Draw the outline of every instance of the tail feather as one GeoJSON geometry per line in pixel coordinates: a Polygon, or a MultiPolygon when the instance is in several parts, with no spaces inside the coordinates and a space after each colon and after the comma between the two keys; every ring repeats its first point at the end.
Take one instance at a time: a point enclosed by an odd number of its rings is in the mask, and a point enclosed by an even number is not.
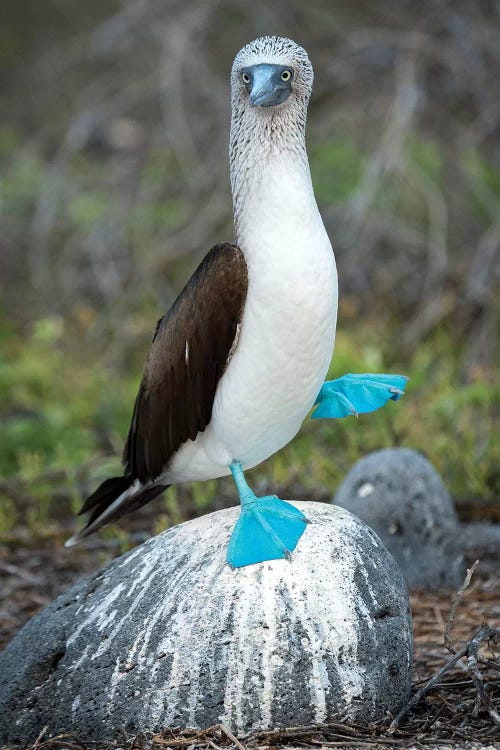
{"type": "Polygon", "coordinates": [[[83,528],[65,542],[65,547],[71,547],[106,524],[116,520],[126,514],[133,512],[153,499],[170,485],[160,485],[156,484],[142,485],[136,480],[129,476],[124,476],[106,479],[87,499],[78,514],[92,511],[83,528]]]}
{"type": "Polygon", "coordinates": [[[106,480],[88,497],[79,511],[77,515],[81,515],[89,511],[98,506],[102,509],[106,507],[112,502],[121,494],[130,487],[133,482],[132,478],[128,475],[124,476],[110,478],[106,480]]]}

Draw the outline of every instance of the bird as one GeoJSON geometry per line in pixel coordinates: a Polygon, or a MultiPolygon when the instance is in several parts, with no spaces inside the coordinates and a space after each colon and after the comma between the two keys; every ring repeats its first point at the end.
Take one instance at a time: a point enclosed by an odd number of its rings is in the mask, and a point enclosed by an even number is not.
{"type": "Polygon", "coordinates": [[[334,253],[315,199],[305,142],[307,112],[314,76],[309,56],[301,46],[287,38],[266,35],[247,44],[236,55],[231,72],[231,118],[229,156],[235,239],[212,247],[168,311],[157,323],[136,401],[123,454],[124,475],[105,480],[86,500],[79,513],[90,513],[85,526],[65,543],[71,546],[109,522],[139,508],[172,485],[233,475],[242,508],[227,549],[227,562],[233,569],[272,559],[289,559],[309,521],[297,507],[274,496],[257,497],[246,482],[244,472],[266,460],[294,438],[312,407],[316,405],[315,417],[338,417],[370,411],[403,395],[405,376],[349,375],[325,383],[334,348],[338,300],[338,282],[334,253]]]}

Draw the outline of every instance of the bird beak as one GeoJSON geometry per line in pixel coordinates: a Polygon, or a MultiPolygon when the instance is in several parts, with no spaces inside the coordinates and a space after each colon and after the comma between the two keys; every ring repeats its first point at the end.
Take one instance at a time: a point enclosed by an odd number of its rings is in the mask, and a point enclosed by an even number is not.
{"type": "Polygon", "coordinates": [[[281,74],[284,66],[267,64],[261,64],[250,67],[246,69],[251,78],[251,83],[246,87],[249,91],[249,100],[251,105],[255,107],[260,106],[264,107],[275,106],[285,101],[291,93],[291,81],[284,82],[281,78],[281,74]]]}

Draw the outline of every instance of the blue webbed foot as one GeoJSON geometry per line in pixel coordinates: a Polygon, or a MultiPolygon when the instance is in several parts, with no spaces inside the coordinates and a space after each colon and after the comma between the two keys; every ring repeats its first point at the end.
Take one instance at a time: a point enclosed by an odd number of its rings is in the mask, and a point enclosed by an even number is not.
{"type": "Polygon", "coordinates": [[[231,567],[236,568],[269,560],[284,558],[289,559],[306,527],[308,521],[302,512],[290,504],[276,497],[266,496],[258,499],[246,484],[240,464],[232,463],[231,469],[240,494],[241,514],[234,528],[229,544],[226,559],[231,567]]]}
{"type": "Polygon", "coordinates": [[[401,375],[366,373],[368,374],[347,374],[339,378],[324,383],[315,402],[316,408],[311,418],[339,418],[351,415],[355,416],[377,410],[391,400],[398,401],[403,394],[408,378],[401,375]]]}

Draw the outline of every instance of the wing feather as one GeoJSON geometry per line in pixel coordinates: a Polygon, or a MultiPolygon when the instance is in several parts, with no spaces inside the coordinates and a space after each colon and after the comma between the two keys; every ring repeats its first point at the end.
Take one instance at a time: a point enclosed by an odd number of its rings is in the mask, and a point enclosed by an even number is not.
{"type": "Polygon", "coordinates": [[[248,286],[247,266],[242,251],[234,245],[226,243],[212,248],[166,315],[157,324],[146,366],[137,397],[123,456],[126,473],[144,483],[153,481],[161,475],[172,456],[182,444],[204,430],[210,421],[216,389],[233,349],[243,312],[248,286]]]}

